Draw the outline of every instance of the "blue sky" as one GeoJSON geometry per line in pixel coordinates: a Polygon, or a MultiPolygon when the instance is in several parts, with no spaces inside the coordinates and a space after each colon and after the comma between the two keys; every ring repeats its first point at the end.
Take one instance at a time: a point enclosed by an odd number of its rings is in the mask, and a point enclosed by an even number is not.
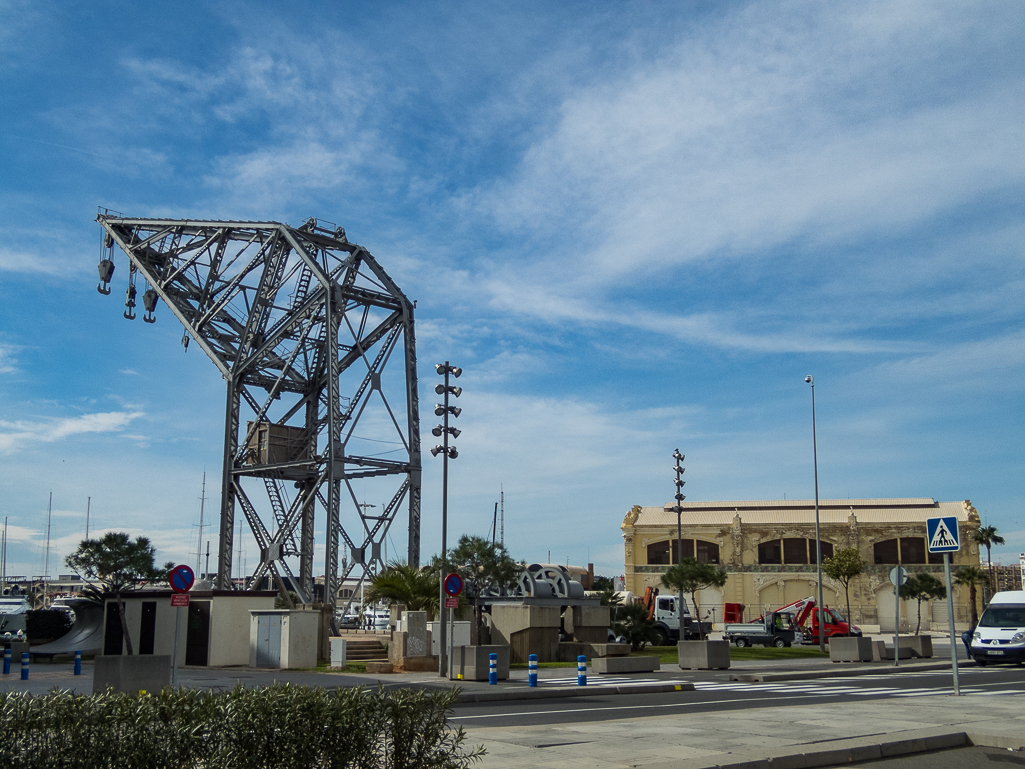
{"type": "MultiPolygon", "coordinates": [[[[149,535],[163,560],[195,561],[201,474],[208,471],[208,511],[217,510],[224,384],[199,349],[182,352],[180,330],[165,309],[154,326],[122,319],[123,272],[110,298],[96,294],[100,205],[134,216],[336,222],[380,261],[417,306],[422,405],[433,404],[433,363],[447,359],[463,367],[459,451],[451,476],[450,532],[486,534],[500,487],[505,489],[506,542],[518,559],[594,562],[600,574],[622,573],[620,522],[630,506],[671,500],[673,449],[686,453],[688,500],[811,498],[813,494],[809,374],[815,375],[821,497],[970,499],[1009,542],[994,552],[1009,561],[1025,550],[1023,447],[1025,135],[1025,5],[1004,2],[724,3],[701,2],[433,3],[0,2],[0,516],[9,517],[9,574],[42,574],[48,494],[53,491],[51,575],[84,533],[86,499],[92,497],[92,527],[149,535]]],[[[440,463],[425,455],[423,551],[440,549],[440,463]]],[[[394,528],[389,549],[405,551],[404,533],[394,528]]],[[[424,408],[425,446],[434,417],[424,408]]]]}

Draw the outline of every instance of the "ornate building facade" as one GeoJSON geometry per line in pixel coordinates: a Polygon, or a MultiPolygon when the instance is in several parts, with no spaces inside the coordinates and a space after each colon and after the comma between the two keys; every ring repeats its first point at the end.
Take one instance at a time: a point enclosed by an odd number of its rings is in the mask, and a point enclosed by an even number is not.
{"type": "MultiPolygon", "coordinates": [[[[703,616],[707,607],[718,607],[712,621],[721,621],[724,603],[744,604],[746,618],[816,594],[815,504],[807,500],[726,502],[685,502],[681,506],[683,556],[723,566],[730,576],[723,590],[709,589],[699,595],[703,616]]],[[[851,619],[857,624],[881,631],[893,630],[895,618],[894,596],[888,575],[894,565],[901,564],[910,572],[927,571],[943,579],[942,556],[927,553],[926,519],[949,515],[957,518],[962,549],[952,557],[952,566],[979,565],[979,549],[968,533],[979,526],[979,515],[969,500],[942,503],[929,498],[904,499],[819,500],[820,536],[824,560],[840,549],[856,547],[867,564],[864,573],[850,583],[851,619]]],[[[677,560],[677,516],[673,502],[661,507],[633,506],[622,522],[625,553],[625,589],[639,595],[649,586],[660,587],[662,573],[677,560]]],[[[823,576],[824,603],[844,613],[846,608],[843,586],[823,576]]],[[[933,623],[946,628],[946,603],[938,601],[922,606],[923,629],[933,623]]],[[[955,617],[960,627],[967,612],[967,592],[955,587],[955,617]]],[[[902,600],[902,623],[914,628],[917,606],[902,600]]]]}

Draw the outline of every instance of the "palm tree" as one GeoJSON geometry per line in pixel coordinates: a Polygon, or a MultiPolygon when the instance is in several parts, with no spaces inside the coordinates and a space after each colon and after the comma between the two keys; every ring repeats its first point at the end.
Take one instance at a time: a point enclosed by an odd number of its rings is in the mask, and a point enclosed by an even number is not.
{"type": "Polygon", "coordinates": [[[979,568],[972,566],[964,566],[959,569],[954,580],[956,584],[969,587],[970,611],[970,624],[973,629],[978,625],[978,614],[976,600],[978,586],[987,584],[988,580],[987,575],[979,568]]]}
{"type": "Polygon", "coordinates": [[[379,573],[371,577],[366,597],[371,602],[386,601],[403,604],[411,611],[427,611],[432,617],[437,616],[439,604],[439,577],[437,572],[430,567],[417,567],[401,562],[393,562],[379,573]]]}
{"type": "Polygon", "coordinates": [[[1005,539],[998,534],[998,529],[994,526],[990,525],[973,530],[970,535],[973,541],[986,548],[989,576],[991,584],[991,592],[996,592],[996,586],[993,571],[991,557],[991,548],[995,545],[1001,545],[1005,543],[1005,539]]]}

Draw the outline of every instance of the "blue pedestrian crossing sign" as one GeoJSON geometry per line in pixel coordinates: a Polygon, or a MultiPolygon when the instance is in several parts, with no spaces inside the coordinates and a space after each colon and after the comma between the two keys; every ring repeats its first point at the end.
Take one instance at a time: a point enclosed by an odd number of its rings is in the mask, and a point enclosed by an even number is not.
{"type": "Polygon", "coordinates": [[[947,516],[927,519],[927,532],[928,552],[935,553],[956,552],[960,550],[958,522],[956,516],[947,516]]]}

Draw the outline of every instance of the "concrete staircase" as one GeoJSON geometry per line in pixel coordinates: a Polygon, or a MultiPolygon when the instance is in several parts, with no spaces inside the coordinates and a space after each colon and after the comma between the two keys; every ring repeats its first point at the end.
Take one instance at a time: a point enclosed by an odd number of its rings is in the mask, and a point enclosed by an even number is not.
{"type": "Polygon", "coordinates": [[[347,638],[346,649],[346,654],[347,660],[354,661],[369,661],[367,660],[379,661],[388,659],[387,651],[384,645],[380,641],[375,639],[371,640],[363,639],[356,640],[351,638],[347,638]]]}

